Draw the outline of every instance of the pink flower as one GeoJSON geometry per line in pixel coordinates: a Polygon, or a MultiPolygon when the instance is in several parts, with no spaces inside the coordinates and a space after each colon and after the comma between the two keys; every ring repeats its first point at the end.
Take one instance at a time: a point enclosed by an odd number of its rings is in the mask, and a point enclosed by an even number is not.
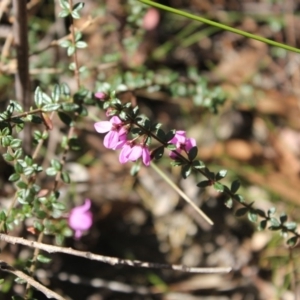
{"type": "MultiPolygon", "coordinates": [[[[184,131],[176,131],[176,133],[174,137],[170,140],[170,143],[175,145],[176,147],[176,151],[180,153],[182,150],[186,152],[190,152],[189,151],[192,147],[196,146],[196,140],[193,138],[187,138],[186,136],[186,132],[184,131]]],[[[170,157],[172,158],[176,158],[176,153],[172,151],[171,150],[170,157]]]]}
{"type": "Polygon", "coordinates": [[[158,25],[160,17],[158,10],[154,8],[150,8],[146,13],[144,16],[142,26],[145,30],[153,30],[158,25]]]}
{"type": "Polygon", "coordinates": [[[100,133],[104,133],[108,132],[104,139],[103,143],[106,148],[111,149],[118,149],[122,147],[125,143],[127,139],[126,137],[127,133],[127,131],[124,127],[122,122],[119,117],[115,116],[114,116],[109,120],[111,121],[101,121],[94,124],[95,130],[100,133]]]}
{"type": "Polygon", "coordinates": [[[120,163],[124,164],[125,163],[129,161],[135,161],[142,157],[142,162],[143,160],[144,165],[149,166],[151,160],[150,156],[150,152],[147,146],[143,145],[133,145],[133,146],[128,143],[124,144],[120,153],[119,159],[120,163]]]}
{"type": "Polygon", "coordinates": [[[104,101],[106,99],[107,95],[103,92],[96,92],[95,95],[95,97],[102,101],[104,101]]]}
{"type": "Polygon", "coordinates": [[[75,232],[75,238],[78,239],[82,236],[82,232],[89,229],[92,225],[92,213],[90,212],[91,204],[91,200],[89,199],[85,199],[85,202],[82,206],[78,206],[72,209],[69,215],[68,220],[69,225],[75,232]]]}

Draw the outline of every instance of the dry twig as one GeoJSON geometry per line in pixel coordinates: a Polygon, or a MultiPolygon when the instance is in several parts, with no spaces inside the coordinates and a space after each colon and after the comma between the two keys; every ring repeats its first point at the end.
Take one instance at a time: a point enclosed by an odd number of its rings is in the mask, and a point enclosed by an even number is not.
{"type": "Polygon", "coordinates": [[[148,268],[165,269],[169,269],[183,272],[194,273],[226,273],[230,272],[232,268],[230,267],[203,268],[197,267],[190,267],[183,265],[176,265],[164,264],[135,260],[131,260],[114,257],[105,256],[77,250],[70,248],[55,246],[28,240],[22,238],[11,236],[4,234],[0,233],[0,240],[2,240],[12,244],[19,244],[38,249],[43,250],[49,253],[63,253],[76,256],[81,257],[92,260],[98,261],[112,265],[124,265],[134,267],[148,268]]]}

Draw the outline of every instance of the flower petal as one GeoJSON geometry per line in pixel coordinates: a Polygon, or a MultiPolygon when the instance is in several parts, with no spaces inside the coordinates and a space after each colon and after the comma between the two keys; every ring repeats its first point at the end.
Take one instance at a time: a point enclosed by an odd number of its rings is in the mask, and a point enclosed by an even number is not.
{"type": "Polygon", "coordinates": [[[133,146],[131,151],[128,155],[128,157],[127,155],[128,160],[133,161],[135,161],[142,156],[142,153],[143,149],[140,145],[136,145],[134,146],[133,146]]]}
{"type": "Polygon", "coordinates": [[[109,131],[111,130],[113,125],[112,124],[111,122],[107,121],[101,121],[94,124],[94,126],[95,130],[100,133],[104,133],[109,131]]]}
{"type": "Polygon", "coordinates": [[[151,160],[150,156],[150,152],[148,148],[147,147],[143,147],[142,151],[142,155],[143,163],[147,166],[151,165],[150,164],[150,160],[151,160]]]}
{"type": "Polygon", "coordinates": [[[113,130],[113,131],[108,132],[104,139],[103,143],[106,148],[111,149],[112,149],[117,146],[117,144],[119,140],[119,136],[118,132],[113,130]]]}
{"type": "Polygon", "coordinates": [[[132,150],[131,146],[129,144],[125,144],[122,149],[119,156],[119,162],[123,164],[127,162],[128,162],[128,156],[129,154],[132,150]]]}

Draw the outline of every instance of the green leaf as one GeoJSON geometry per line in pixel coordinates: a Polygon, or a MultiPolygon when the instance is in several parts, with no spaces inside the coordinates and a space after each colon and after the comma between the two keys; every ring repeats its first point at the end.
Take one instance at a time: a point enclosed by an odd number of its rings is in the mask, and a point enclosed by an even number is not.
{"type": "Polygon", "coordinates": [[[2,140],[1,140],[3,147],[7,147],[10,146],[11,140],[12,142],[12,137],[10,136],[6,136],[2,137],[2,140]]]}
{"type": "Polygon", "coordinates": [[[39,254],[37,257],[37,260],[42,263],[50,263],[51,262],[51,258],[48,257],[44,255],[39,254]]]}
{"type": "Polygon", "coordinates": [[[9,181],[14,182],[18,181],[20,179],[20,175],[16,173],[13,173],[8,179],[9,181]]]}
{"type": "Polygon", "coordinates": [[[152,160],[154,158],[158,160],[159,159],[163,156],[164,152],[164,146],[161,146],[156,149],[152,151],[151,156],[152,160]]]}
{"type": "Polygon", "coordinates": [[[298,237],[296,236],[293,237],[287,240],[287,244],[291,247],[292,247],[296,246],[298,239],[298,237]]]}
{"type": "Polygon", "coordinates": [[[20,181],[16,184],[18,188],[19,187],[21,189],[26,189],[28,186],[28,184],[22,181],[20,181]]]}
{"type": "Polygon", "coordinates": [[[233,205],[233,202],[231,198],[230,198],[226,200],[225,203],[226,207],[230,208],[231,209],[233,205]]]}
{"type": "Polygon", "coordinates": [[[44,120],[40,117],[35,115],[32,115],[32,117],[31,122],[35,124],[41,124],[43,121],[44,120]]]}
{"type": "Polygon", "coordinates": [[[267,213],[269,217],[275,213],[276,212],[276,208],[275,207],[271,207],[268,211],[267,213]]]}
{"type": "Polygon", "coordinates": [[[65,171],[61,172],[61,177],[62,181],[68,184],[71,182],[69,174],[65,171]]]}
{"type": "Polygon", "coordinates": [[[33,224],[33,227],[37,229],[38,231],[42,232],[44,228],[43,224],[39,221],[37,220],[35,220],[33,224]]]}
{"type": "Polygon", "coordinates": [[[287,221],[287,217],[286,213],[282,213],[280,216],[280,221],[281,223],[285,223],[287,221]]]}
{"type": "Polygon", "coordinates": [[[283,225],[289,230],[294,231],[297,227],[297,223],[293,222],[287,222],[283,225]]]}
{"type": "Polygon", "coordinates": [[[238,180],[234,180],[231,185],[230,191],[235,194],[237,192],[240,187],[240,181],[238,180]]]}
{"type": "Polygon", "coordinates": [[[55,111],[59,109],[61,105],[56,103],[51,103],[53,104],[47,104],[42,107],[42,110],[45,112],[51,111],[55,111]]]}
{"type": "Polygon", "coordinates": [[[201,169],[205,168],[205,164],[201,161],[199,160],[195,160],[192,162],[192,166],[196,169],[201,169]]]}
{"type": "Polygon", "coordinates": [[[68,126],[70,126],[73,122],[72,118],[67,114],[63,112],[58,112],[58,115],[61,121],[68,126]]]}
{"type": "Polygon", "coordinates": [[[259,231],[265,230],[265,229],[267,225],[267,220],[264,220],[260,221],[260,222],[257,228],[259,231]]]}
{"type": "Polygon", "coordinates": [[[70,90],[69,86],[65,83],[62,83],[60,86],[60,90],[61,94],[65,96],[66,97],[70,97],[70,90]]]}
{"type": "Polygon", "coordinates": [[[46,174],[49,176],[55,176],[57,174],[57,170],[55,168],[51,167],[47,169],[46,170],[46,174]]]}
{"type": "Polygon", "coordinates": [[[207,180],[206,180],[199,182],[197,185],[198,187],[203,188],[207,187],[212,185],[211,181],[207,180]]]}
{"type": "Polygon", "coordinates": [[[47,215],[46,211],[41,210],[37,210],[35,213],[37,217],[38,218],[42,220],[46,218],[47,216],[47,215]]]}
{"type": "Polygon", "coordinates": [[[79,107],[79,105],[75,103],[63,103],[62,106],[62,110],[66,111],[64,112],[69,112],[76,111],[79,107]]]}
{"type": "Polygon", "coordinates": [[[258,218],[257,213],[253,210],[252,210],[248,212],[248,218],[250,221],[254,223],[257,222],[258,218]]]}
{"type": "Polygon", "coordinates": [[[18,162],[17,161],[14,167],[16,172],[17,173],[22,174],[23,172],[23,166],[18,162]]]}
{"type": "Polygon", "coordinates": [[[245,202],[243,196],[239,195],[240,194],[235,194],[233,197],[234,200],[240,203],[244,203],[245,202]]]}
{"type": "Polygon", "coordinates": [[[42,92],[39,86],[35,89],[34,98],[34,100],[37,107],[40,108],[43,103],[42,92]]]}
{"type": "Polygon", "coordinates": [[[80,16],[78,12],[76,11],[72,11],[72,13],[71,14],[74,19],[80,19],[80,16]]]}
{"type": "Polygon", "coordinates": [[[12,154],[6,153],[4,155],[3,153],[3,157],[7,162],[11,162],[14,161],[14,156],[10,155],[12,154]]]}
{"type": "Polygon", "coordinates": [[[217,190],[219,192],[224,192],[224,185],[218,182],[215,182],[213,185],[216,191],[217,190]]]}
{"type": "Polygon", "coordinates": [[[74,151],[79,151],[81,148],[81,144],[80,144],[78,139],[74,137],[70,139],[69,138],[69,143],[68,141],[70,149],[72,149],[74,151]]]}
{"type": "Polygon", "coordinates": [[[224,178],[225,178],[226,174],[227,174],[227,170],[220,170],[216,175],[216,180],[218,181],[224,178]]]}
{"type": "Polygon", "coordinates": [[[0,221],[5,221],[6,219],[6,215],[4,211],[2,210],[0,213],[0,221]]]}
{"type": "Polygon", "coordinates": [[[60,99],[60,86],[57,84],[55,84],[51,95],[54,102],[58,102],[60,99]]]}
{"type": "Polygon", "coordinates": [[[176,166],[180,166],[184,163],[180,160],[172,160],[170,163],[171,165],[175,167],[176,166]]]}
{"type": "Polygon", "coordinates": [[[185,180],[191,173],[192,169],[190,165],[186,164],[187,165],[183,165],[181,169],[181,175],[185,180]]]}
{"type": "Polygon", "coordinates": [[[198,148],[195,146],[191,148],[188,153],[188,157],[190,161],[193,161],[196,157],[198,153],[198,148]]]}
{"type": "Polygon", "coordinates": [[[168,149],[172,151],[172,150],[176,150],[177,149],[176,145],[172,144],[169,144],[165,147],[168,149]]]}
{"type": "Polygon", "coordinates": [[[64,48],[67,48],[71,46],[72,45],[71,41],[67,40],[62,40],[59,45],[64,48]]]}
{"type": "Polygon", "coordinates": [[[175,135],[176,134],[176,130],[174,129],[172,130],[171,130],[166,134],[165,139],[166,142],[170,141],[175,135]]]}
{"type": "Polygon", "coordinates": [[[76,42],[75,46],[76,44],[76,48],[78,48],[82,49],[87,47],[87,43],[83,41],[80,41],[76,42]]]}
{"type": "Polygon", "coordinates": [[[80,11],[84,6],[84,2],[80,2],[76,3],[73,7],[73,11],[76,10],[76,11],[80,11]]]}
{"type": "Polygon", "coordinates": [[[47,95],[47,94],[42,92],[42,96],[43,104],[51,104],[52,102],[52,101],[51,97],[47,95]]]}
{"type": "Polygon", "coordinates": [[[239,209],[235,212],[235,214],[238,218],[239,217],[243,216],[247,213],[249,209],[246,207],[244,207],[239,209]]]}
{"type": "Polygon", "coordinates": [[[29,166],[27,167],[25,167],[23,173],[24,171],[24,175],[29,176],[33,174],[35,170],[34,169],[33,167],[29,166]]]}
{"type": "Polygon", "coordinates": [[[22,142],[20,139],[13,139],[10,144],[10,147],[15,148],[17,148],[21,146],[22,142]]]}
{"type": "Polygon", "coordinates": [[[68,15],[69,17],[70,11],[66,9],[63,9],[63,10],[59,12],[58,17],[63,18],[67,17],[68,15]]]}
{"type": "Polygon", "coordinates": [[[64,9],[70,9],[70,6],[68,0],[59,0],[59,2],[60,6],[64,9]]]}
{"type": "Polygon", "coordinates": [[[280,222],[275,218],[273,216],[270,220],[270,223],[271,225],[276,227],[280,226],[280,222]]]}
{"type": "Polygon", "coordinates": [[[51,165],[55,170],[60,171],[62,169],[62,165],[61,164],[58,160],[54,159],[51,160],[51,165]]]}
{"type": "Polygon", "coordinates": [[[72,56],[75,52],[76,51],[76,47],[74,45],[70,45],[67,49],[67,54],[68,56],[72,56]]]}
{"type": "Polygon", "coordinates": [[[165,141],[166,134],[165,133],[162,129],[159,128],[156,133],[157,137],[162,141],[165,141]]]}
{"type": "Polygon", "coordinates": [[[54,202],[53,204],[52,202],[52,207],[58,210],[65,211],[66,210],[66,206],[62,203],[58,202],[54,202]]]}

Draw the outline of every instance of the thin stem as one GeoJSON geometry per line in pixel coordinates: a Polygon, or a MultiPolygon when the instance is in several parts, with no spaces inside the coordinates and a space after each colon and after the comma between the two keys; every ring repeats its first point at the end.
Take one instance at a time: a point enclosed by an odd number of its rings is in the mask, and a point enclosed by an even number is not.
{"type": "MultiPolygon", "coordinates": [[[[74,64],[75,64],[74,73],[77,84],[77,88],[79,89],[80,88],[80,84],[79,67],[77,53],[76,44],[75,33],[74,24],[72,16],[72,14],[70,14],[70,18],[71,22],[70,29],[72,44],[74,45],[75,49],[73,56],[74,64]]],[[[70,9],[70,13],[72,13],[73,1],[71,0],[69,0],[70,9]]]]}
{"type": "Polygon", "coordinates": [[[298,53],[300,53],[300,49],[271,40],[266,38],[237,29],[214,21],[212,21],[202,17],[196,16],[192,14],[179,10],[170,7],[154,2],[150,0],[138,0],[141,2],[166,11],[180,15],[184,17],[204,23],[221,29],[241,35],[245,37],[257,40],[264,43],[290,51],[298,53]]]}
{"type": "Polygon", "coordinates": [[[213,225],[214,224],[212,220],[193,202],[176,184],[174,184],[172,180],[170,180],[168,176],[159,168],[157,166],[155,163],[151,162],[150,166],[169,184],[181,197],[185,200],[211,225],[213,225]]]}
{"type": "MultiPolygon", "coordinates": [[[[32,156],[32,157],[34,160],[37,156],[44,142],[44,139],[41,139],[36,147],[36,148],[32,156]]],[[[54,112],[52,112],[50,116],[50,119],[51,121],[54,115],[54,112]]],[[[43,134],[49,131],[47,130],[49,129],[45,129],[43,133],[43,134]]]]}
{"type": "MultiPolygon", "coordinates": [[[[39,254],[40,250],[36,248],[35,248],[29,271],[29,275],[32,275],[34,272],[36,265],[37,257],[39,254]]],[[[31,284],[28,282],[27,281],[26,290],[27,291],[26,295],[28,298],[29,300],[30,288],[31,284]]],[[[37,242],[42,242],[44,235],[41,231],[38,237],[37,242]]]]}
{"type": "MultiPolygon", "coordinates": [[[[13,0],[13,5],[15,14],[14,25],[14,40],[17,52],[17,70],[15,76],[15,81],[16,99],[21,103],[22,103],[25,111],[29,110],[31,100],[30,93],[29,63],[28,31],[27,26],[27,5],[26,1],[13,0]]],[[[29,154],[31,150],[31,124],[29,124],[24,128],[23,135],[23,146],[26,153],[29,154]]]]}
{"type": "MultiPolygon", "coordinates": [[[[66,299],[53,291],[44,286],[23,272],[14,268],[14,267],[1,260],[0,261],[0,270],[6,272],[10,273],[21,279],[25,281],[30,285],[34,287],[41,292],[48,298],[60,300],[66,300],[66,299]]],[[[28,299],[30,298],[25,298],[28,299]]]]}

